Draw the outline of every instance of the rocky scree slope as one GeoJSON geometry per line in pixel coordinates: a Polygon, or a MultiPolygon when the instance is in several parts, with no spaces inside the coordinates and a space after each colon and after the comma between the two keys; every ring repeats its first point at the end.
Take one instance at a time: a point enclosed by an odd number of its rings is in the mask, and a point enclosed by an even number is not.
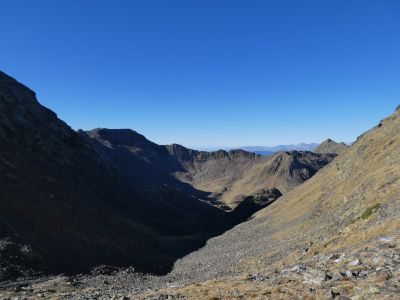
{"type": "Polygon", "coordinates": [[[400,160],[400,111],[398,111],[359,137],[351,147],[307,182],[289,192],[271,205],[257,213],[253,219],[236,227],[222,235],[208,241],[205,247],[185,257],[177,262],[169,278],[179,288],[167,288],[161,292],[143,294],[143,298],[161,294],[178,294],[191,299],[202,299],[207,297],[234,298],[258,297],[290,299],[306,297],[325,299],[345,297],[357,299],[397,298],[399,294],[400,266],[400,160]]]}

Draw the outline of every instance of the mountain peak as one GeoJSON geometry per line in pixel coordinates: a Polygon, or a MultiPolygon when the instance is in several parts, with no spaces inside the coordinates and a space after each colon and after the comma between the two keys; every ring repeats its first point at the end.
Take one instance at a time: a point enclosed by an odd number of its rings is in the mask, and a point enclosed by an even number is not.
{"type": "Polygon", "coordinates": [[[328,138],[317,147],[314,151],[314,152],[319,153],[331,153],[338,154],[338,155],[344,152],[348,147],[349,146],[342,142],[339,143],[329,138],[328,138]]]}
{"type": "Polygon", "coordinates": [[[153,143],[146,138],[146,137],[131,129],[113,129],[101,128],[97,128],[87,132],[88,135],[93,138],[99,139],[110,142],[111,144],[115,145],[134,146],[132,147],[139,146],[144,144],[153,143]]]}
{"type": "Polygon", "coordinates": [[[7,101],[11,101],[15,103],[19,103],[30,104],[38,104],[38,101],[36,99],[36,93],[12,77],[1,71],[0,72],[0,88],[3,94],[3,99],[7,101]]]}

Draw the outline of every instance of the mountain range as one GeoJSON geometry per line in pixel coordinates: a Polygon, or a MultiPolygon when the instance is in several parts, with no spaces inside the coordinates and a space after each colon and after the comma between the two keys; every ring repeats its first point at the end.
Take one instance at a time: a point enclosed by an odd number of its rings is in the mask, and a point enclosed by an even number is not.
{"type": "Polygon", "coordinates": [[[298,144],[283,145],[271,146],[247,146],[241,147],[239,148],[250,152],[254,152],[258,154],[264,155],[268,155],[272,154],[276,152],[287,151],[315,151],[313,150],[319,146],[319,144],[317,143],[300,143],[298,144]]]}
{"type": "Polygon", "coordinates": [[[362,135],[350,146],[329,139],[311,151],[286,150],[265,156],[241,149],[209,152],[192,150],[176,144],[157,145],[132,129],[113,129],[99,128],[88,131],[74,131],[53,112],[39,104],[33,91],[0,71],[0,267],[0,295],[4,297],[72,299],[175,299],[179,298],[198,299],[364,299],[395,298],[399,295],[400,265],[400,167],[400,114],[399,110],[362,135]]]}
{"type": "Polygon", "coordinates": [[[334,158],[334,154],[294,153],[285,153],[266,159],[255,154],[241,150],[206,152],[195,151],[176,144],[165,146],[153,143],[140,134],[130,129],[95,129],[87,132],[81,131],[76,132],[58,118],[56,114],[38,103],[34,92],[4,73],[0,73],[0,139],[2,146],[0,154],[0,246],[0,280],[33,273],[73,273],[87,271],[98,264],[107,264],[119,266],[133,266],[142,272],[167,273],[176,259],[200,247],[208,239],[247,219],[253,213],[264,206],[259,196],[256,203],[244,207],[239,205],[245,199],[248,203],[254,194],[265,194],[265,204],[271,203],[271,194],[276,199],[292,187],[303,182],[334,158]],[[258,170],[265,172],[253,188],[242,189],[239,182],[258,170]]]}

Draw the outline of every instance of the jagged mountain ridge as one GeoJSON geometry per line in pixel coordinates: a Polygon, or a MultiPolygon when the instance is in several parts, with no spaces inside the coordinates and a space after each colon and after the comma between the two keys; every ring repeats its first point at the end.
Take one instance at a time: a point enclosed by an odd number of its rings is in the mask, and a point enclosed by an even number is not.
{"type": "Polygon", "coordinates": [[[221,206],[235,207],[248,196],[258,192],[263,189],[277,188],[283,193],[302,183],[313,176],[320,169],[335,158],[335,154],[318,154],[310,152],[301,152],[295,151],[278,153],[269,157],[265,157],[239,149],[227,151],[223,150],[211,152],[193,150],[177,144],[165,145],[157,145],[135,131],[122,129],[96,129],[88,132],[80,132],[82,136],[86,135],[94,140],[96,148],[100,155],[105,156],[118,168],[130,184],[169,184],[193,196],[208,200],[212,203],[221,206]],[[105,146],[102,149],[98,144],[105,146]]]}

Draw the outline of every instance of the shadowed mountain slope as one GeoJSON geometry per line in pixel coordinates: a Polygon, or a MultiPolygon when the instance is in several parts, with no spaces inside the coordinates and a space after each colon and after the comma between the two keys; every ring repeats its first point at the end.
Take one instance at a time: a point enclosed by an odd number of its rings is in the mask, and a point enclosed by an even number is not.
{"type": "Polygon", "coordinates": [[[39,104],[34,92],[0,71],[0,201],[0,281],[32,272],[56,272],[70,273],[86,271],[97,264],[131,265],[140,271],[159,273],[168,272],[176,259],[204,245],[206,240],[247,219],[254,211],[266,206],[282,195],[274,191],[254,200],[248,198],[248,205],[229,214],[193,196],[201,196],[205,194],[196,190],[189,184],[179,181],[173,174],[178,171],[184,171],[179,161],[170,154],[167,147],[156,145],[132,130],[119,130],[97,129],[87,133],[74,131],[53,112],[39,104]]]}
{"type": "Polygon", "coordinates": [[[63,122],[58,119],[56,114],[40,105],[33,92],[5,74],[0,72],[0,136],[1,144],[0,185],[0,236],[25,245],[29,251],[21,254],[21,259],[34,260],[40,269],[57,270],[61,271],[74,266],[78,269],[87,264],[92,264],[100,258],[110,260],[119,255],[121,244],[125,242],[129,244],[136,255],[146,253],[146,243],[140,244],[121,238],[128,230],[130,235],[146,241],[150,244],[156,244],[155,231],[143,224],[135,222],[133,217],[126,211],[118,209],[128,201],[136,202],[138,197],[120,185],[112,170],[105,167],[95,153],[63,122]]]}
{"type": "MultiPolygon", "coordinates": [[[[281,194],[274,184],[259,184],[256,189],[249,189],[235,205],[244,202],[230,214],[212,206],[200,199],[213,199],[214,190],[201,188],[216,181],[227,191],[237,182],[246,177],[248,170],[269,160],[242,150],[207,152],[194,151],[178,145],[162,146],[153,143],[133,130],[96,129],[89,132],[75,132],[53,112],[39,104],[33,91],[0,71],[0,211],[0,280],[12,278],[31,271],[72,273],[86,271],[97,264],[130,265],[141,271],[162,274],[168,272],[177,259],[202,246],[210,238],[246,220],[256,211],[274,202],[281,194]]],[[[307,179],[330,160],[330,156],[308,153],[295,152],[285,154],[296,158],[285,162],[281,161],[265,172],[265,176],[273,175],[287,177],[287,187],[298,184],[307,179]]]]}
{"type": "Polygon", "coordinates": [[[130,129],[109,129],[99,128],[87,132],[79,131],[79,133],[87,142],[91,144],[99,155],[112,166],[117,169],[122,178],[130,185],[139,187],[145,185],[149,186],[166,184],[178,188],[188,194],[195,196],[201,196],[206,197],[208,193],[201,193],[189,185],[178,180],[173,176],[173,172],[184,171],[179,162],[171,156],[165,147],[156,144],[148,140],[142,135],[130,129]]]}
{"type": "MultiPolygon", "coordinates": [[[[168,186],[155,184],[150,187],[138,187],[121,179],[132,174],[122,174],[108,159],[105,146],[88,142],[58,118],[55,113],[40,105],[36,100],[35,93],[5,74],[0,72],[0,200],[0,279],[16,276],[26,269],[48,272],[71,272],[84,271],[97,264],[132,265],[141,271],[166,272],[177,258],[198,247],[211,235],[217,234],[233,225],[226,213],[168,186]]],[[[136,133],[121,131],[106,137],[118,145],[125,143],[139,145],[146,148],[139,165],[143,168],[142,162],[169,155],[165,149],[149,142],[136,133]]],[[[175,163],[166,160],[166,168],[175,163]]],[[[138,177],[131,177],[132,181],[140,182],[138,177]]],[[[155,183],[165,183],[164,177],[155,183]]],[[[108,134],[98,131],[92,134],[108,134]]],[[[121,154],[128,150],[121,148],[121,154]]],[[[248,218],[242,214],[242,221],[248,218]]]]}

